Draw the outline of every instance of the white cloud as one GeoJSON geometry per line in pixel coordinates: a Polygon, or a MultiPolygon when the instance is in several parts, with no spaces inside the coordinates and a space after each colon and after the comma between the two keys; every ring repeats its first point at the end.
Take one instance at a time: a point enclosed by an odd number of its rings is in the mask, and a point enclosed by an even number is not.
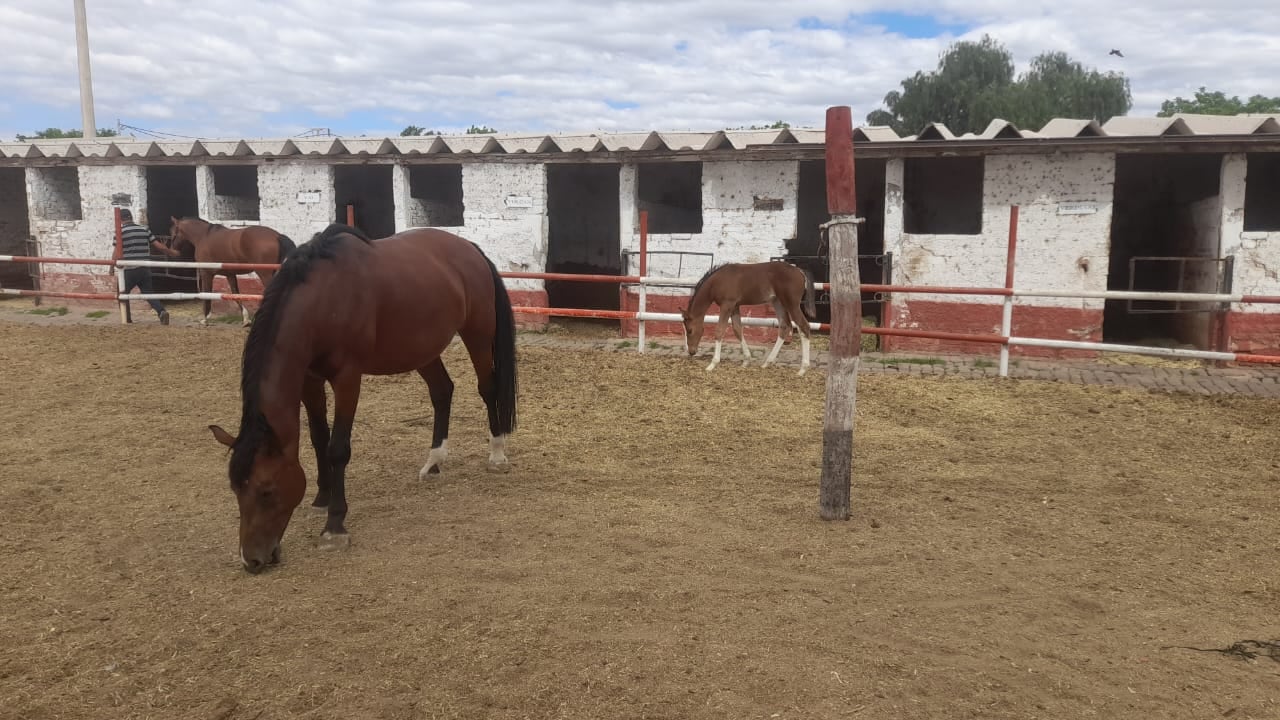
{"type": "MultiPolygon", "coordinates": [[[[990,33],[1009,47],[1021,68],[1038,52],[1062,49],[1089,66],[1125,71],[1132,83],[1136,114],[1154,114],[1161,101],[1204,85],[1238,95],[1280,94],[1280,14],[1265,0],[1243,0],[1213,10],[1182,0],[1128,4],[1070,0],[1039,4],[1006,0],[736,0],[654,0],[603,5],[590,0],[468,3],[407,0],[283,0],[271,3],[211,0],[198,7],[181,0],[96,0],[88,7],[98,125],[123,122],[175,132],[230,136],[289,134],[305,128],[296,124],[358,111],[362,127],[382,117],[388,133],[409,122],[449,129],[482,122],[506,130],[712,129],[784,119],[799,125],[819,125],[829,105],[850,104],[859,121],[907,75],[935,67],[938,55],[954,38],[908,39],[873,26],[846,32],[799,30],[795,23],[804,16],[840,23],[849,12],[920,12],[974,28],[965,38],[990,33]],[[1124,59],[1108,56],[1112,47],[1124,51],[1124,59]],[[636,107],[614,110],[605,100],[636,107]]],[[[0,111],[0,124],[42,127],[79,117],[74,30],[70,4],[35,0],[8,0],[0,10],[0,47],[6,48],[0,93],[13,108],[0,111]],[[23,106],[53,108],[46,116],[34,115],[23,106]]]]}

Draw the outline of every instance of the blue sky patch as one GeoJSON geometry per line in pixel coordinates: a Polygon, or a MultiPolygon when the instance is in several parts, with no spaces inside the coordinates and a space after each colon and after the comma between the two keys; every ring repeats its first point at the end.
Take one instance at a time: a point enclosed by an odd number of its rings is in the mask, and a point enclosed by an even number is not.
{"type": "Polygon", "coordinates": [[[889,32],[916,39],[937,37],[945,34],[960,35],[975,27],[969,24],[944,22],[933,16],[894,12],[877,12],[850,16],[849,25],[884,27],[889,32]]]}

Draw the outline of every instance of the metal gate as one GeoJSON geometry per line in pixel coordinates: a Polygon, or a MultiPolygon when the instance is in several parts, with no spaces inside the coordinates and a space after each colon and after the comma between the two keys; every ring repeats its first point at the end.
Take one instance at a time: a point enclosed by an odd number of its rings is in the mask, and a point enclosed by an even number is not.
{"type": "MultiPolygon", "coordinates": [[[[871,284],[892,284],[893,255],[890,251],[879,255],[858,255],[860,282],[871,284]]],[[[808,271],[812,274],[815,282],[822,283],[829,282],[829,257],[825,255],[784,255],[769,258],[790,263],[808,271]]],[[[886,316],[888,306],[886,293],[877,293],[863,292],[861,297],[865,315],[868,308],[872,308],[877,320],[877,324],[882,327],[887,326],[888,320],[886,316]]],[[[818,290],[815,295],[815,304],[819,306],[819,316],[829,322],[830,312],[830,290],[818,290]]]]}

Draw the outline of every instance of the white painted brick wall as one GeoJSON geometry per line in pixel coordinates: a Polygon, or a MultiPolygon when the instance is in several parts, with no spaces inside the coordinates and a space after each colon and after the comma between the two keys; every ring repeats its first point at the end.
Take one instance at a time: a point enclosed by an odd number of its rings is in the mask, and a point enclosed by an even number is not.
{"type": "MultiPolygon", "coordinates": [[[[702,275],[710,261],[720,264],[731,262],[762,262],[786,252],[785,240],[795,235],[797,219],[796,211],[799,164],[793,161],[759,161],[755,162],[706,162],[702,170],[703,232],[694,234],[650,234],[649,251],[712,252],[715,258],[685,256],[683,273],[686,277],[702,275]],[[783,200],[782,210],[754,210],[755,196],[783,200]]],[[[639,251],[639,224],[637,194],[637,173],[635,165],[623,165],[620,179],[622,243],[623,250],[639,251]]],[[[680,257],[656,255],[649,258],[650,275],[676,276],[680,257]]],[[[688,288],[653,288],[655,294],[688,294],[688,288]]]]}
{"type": "MultiPolygon", "coordinates": [[[[1245,154],[1231,154],[1224,157],[1221,178],[1222,214],[1221,221],[1221,256],[1235,255],[1233,291],[1246,294],[1280,295],[1280,232],[1244,232],[1244,214],[1247,161],[1245,154]]],[[[1233,305],[1233,310],[1255,313],[1280,313],[1280,305],[1260,305],[1233,305]]]]}
{"type": "Polygon", "coordinates": [[[298,245],[310,240],[313,235],[326,227],[335,219],[336,213],[333,171],[331,166],[301,162],[263,164],[259,169],[258,182],[260,197],[260,223],[288,236],[298,245]],[[319,202],[309,203],[298,202],[299,193],[319,193],[319,202]]]}
{"type": "MultiPolygon", "coordinates": [[[[139,221],[145,220],[143,203],[145,199],[145,171],[139,165],[119,165],[115,166],[80,166],[78,182],[81,202],[81,220],[48,220],[41,214],[48,212],[48,175],[39,168],[27,168],[28,193],[31,198],[31,225],[43,255],[107,259],[113,256],[115,239],[113,195],[120,193],[130,195],[132,202],[129,207],[139,221]]],[[[106,276],[110,270],[101,266],[60,265],[44,267],[47,273],[79,273],[106,276]]]]}
{"type": "MultiPolygon", "coordinates": [[[[985,161],[983,227],[979,235],[911,235],[903,232],[903,161],[890,160],[886,172],[885,249],[894,253],[894,283],[909,285],[948,285],[1000,287],[1004,284],[1010,205],[1020,205],[1015,286],[1021,288],[1083,290],[1106,290],[1114,177],[1114,154],[1098,154],[988,156],[985,161]],[[1060,203],[1084,203],[1093,211],[1088,214],[1059,214],[1060,203]]],[[[1105,301],[1062,298],[1023,298],[1017,305],[1101,310],[1105,301]]],[[[914,295],[904,299],[999,304],[999,298],[974,296],[914,295]]]]}
{"type": "MultiPolygon", "coordinates": [[[[477,244],[502,272],[541,272],[546,268],[548,231],[546,221],[547,203],[545,166],[540,164],[469,163],[463,166],[464,227],[460,228],[445,228],[477,244]],[[531,198],[532,207],[508,207],[507,197],[531,198]]],[[[540,290],[544,286],[541,280],[507,280],[507,287],[512,290],[540,290]]]]}

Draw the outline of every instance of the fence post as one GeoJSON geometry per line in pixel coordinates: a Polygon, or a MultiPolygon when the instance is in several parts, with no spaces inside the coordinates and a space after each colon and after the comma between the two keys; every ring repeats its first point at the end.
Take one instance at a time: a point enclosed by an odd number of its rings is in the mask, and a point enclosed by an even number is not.
{"type": "Polygon", "coordinates": [[[847,106],[829,107],[826,114],[825,141],[827,202],[831,216],[828,243],[830,278],[831,326],[824,420],[823,457],[820,491],[820,517],[825,520],[847,520],[850,516],[850,491],[853,459],[857,377],[860,361],[861,327],[861,294],[858,263],[856,201],[851,109],[847,106]]]}
{"type": "MultiPolygon", "coordinates": [[[[1006,263],[1005,290],[1013,291],[1014,282],[1019,206],[1013,204],[1010,208],[1009,230],[1006,263]]],[[[1012,331],[1011,325],[1013,306],[1013,299],[1012,294],[1008,294],[1003,297],[1001,334],[1007,339],[1000,346],[999,377],[1007,377],[1009,364],[1009,344],[1007,338],[1011,337],[1012,331]]]]}
{"type": "Polygon", "coordinates": [[[639,268],[638,273],[640,277],[638,300],[638,352],[645,353],[646,331],[644,316],[647,309],[647,262],[648,228],[648,210],[641,210],[639,214],[640,231],[639,248],[639,268]]]}
{"type": "MultiPolygon", "coordinates": [[[[130,314],[128,301],[125,297],[125,286],[124,269],[117,264],[112,264],[116,276],[117,296],[121,321],[122,324],[127,324],[130,319],[130,314]]],[[[123,258],[123,245],[121,209],[116,206],[113,210],[114,218],[114,247],[112,257],[113,263],[117,263],[123,258]]]]}

